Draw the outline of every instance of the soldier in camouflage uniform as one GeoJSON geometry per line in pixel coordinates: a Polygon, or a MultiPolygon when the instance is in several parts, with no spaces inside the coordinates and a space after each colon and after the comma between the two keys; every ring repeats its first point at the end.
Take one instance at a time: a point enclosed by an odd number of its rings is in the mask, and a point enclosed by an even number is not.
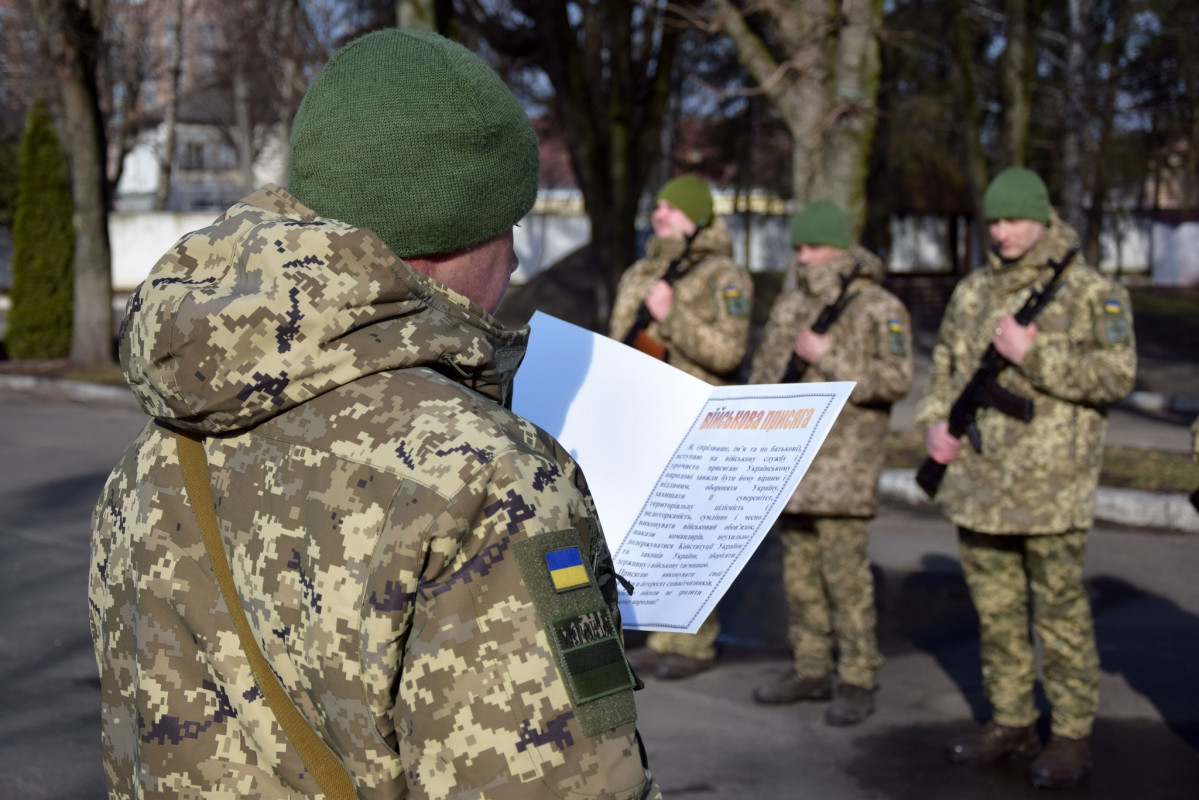
{"type": "MultiPolygon", "coordinates": [[[[710,187],[696,175],[688,174],[672,179],[660,189],[651,219],[655,235],[648,242],[646,256],[627,269],[619,283],[610,322],[609,336],[623,341],[632,328],[643,302],[653,317],[641,335],[650,341],[648,348],[639,342],[637,346],[649,352],[665,347],[666,362],[713,385],[722,385],[734,381],[747,349],[753,288],[750,274],[732,260],[732,246],[724,220],[714,216],[710,187]],[[662,279],[672,261],[680,257],[678,278],[671,284],[662,279]]],[[[651,633],[646,647],[632,652],[631,661],[642,672],[666,679],[689,677],[714,665],[719,627],[717,613],[713,610],[696,634],[651,633]]]]}
{"type": "Polygon", "coordinates": [[[110,476],[95,510],[89,594],[91,623],[102,686],[104,768],[111,798],[272,798],[321,796],[321,791],[264,699],[236,634],[183,486],[177,432],[202,439],[222,541],[253,635],[302,717],[345,766],[361,798],[660,798],[638,752],[631,674],[623,655],[612,565],[583,474],[553,438],[508,410],[513,375],[523,355],[529,329],[507,330],[492,317],[516,265],[511,228],[532,206],[538,183],[538,147],[529,119],[501,81],[475,54],[432,33],[390,30],[371,34],[345,47],[315,79],[294,122],[289,191],[269,185],[170,248],[131,299],[121,335],[121,357],[130,384],[152,419],[110,476]]]}
{"type": "Polygon", "coordinates": [[[1046,186],[1036,174],[1022,167],[1001,172],[987,189],[983,202],[993,246],[987,265],[962,279],[949,301],[935,348],[929,390],[919,403],[917,421],[932,460],[949,465],[936,498],[947,517],[958,526],[963,571],[980,620],[983,679],[994,717],[980,730],[949,744],[948,757],[957,763],[982,764],[1007,756],[1033,757],[1042,749],[1036,730],[1033,630],[1042,643],[1044,687],[1052,708],[1052,737],[1029,769],[1030,780],[1037,786],[1066,787],[1075,784],[1089,768],[1089,736],[1098,705],[1098,664],[1090,609],[1082,581],[1085,544],[1092,517],[1106,424],[1105,409],[1131,392],[1135,374],[1134,340],[1128,292],[1075,257],[1048,305],[1031,325],[1019,326],[1013,314],[1051,274],[1050,262],[1062,259],[1078,236],[1050,207],[1046,186]],[[999,376],[1000,386],[1032,400],[1035,414],[1029,423],[985,407],[978,416],[982,453],[949,435],[946,422],[951,405],[971,377],[985,349],[992,344],[1010,364],[999,376]]]}
{"type": "Polygon", "coordinates": [[[901,301],[879,284],[885,275],[883,263],[873,254],[853,244],[848,219],[842,210],[826,200],[810,203],[792,222],[791,235],[797,258],[799,288],[777,298],[753,362],[750,383],[780,383],[792,362],[801,382],[853,380],[858,383],[810,468],[788,502],[778,524],[784,551],[784,583],[788,606],[794,668],[778,680],[756,688],[753,699],[761,703],[787,703],[803,699],[826,700],[832,696],[833,648],[837,650],[835,699],[824,715],[830,725],[857,725],[874,711],[875,677],[883,662],[876,641],[873,582],[867,552],[868,520],[875,516],[891,406],[909,392],[913,376],[909,316],[901,301]],[[825,334],[810,329],[822,310],[839,298],[844,301],[843,311],[825,334]]]}

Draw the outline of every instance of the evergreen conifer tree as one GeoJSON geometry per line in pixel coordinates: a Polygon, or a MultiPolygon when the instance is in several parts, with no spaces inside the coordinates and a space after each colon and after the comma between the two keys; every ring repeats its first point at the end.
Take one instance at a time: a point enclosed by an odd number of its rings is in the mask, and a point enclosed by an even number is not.
{"type": "Polygon", "coordinates": [[[13,232],[12,283],[5,345],[10,358],[24,360],[68,357],[70,352],[73,314],[73,264],[74,248],[73,205],[69,177],[69,167],[45,104],[39,100],[30,109],[20,148],[17,198],[13,232]]]}

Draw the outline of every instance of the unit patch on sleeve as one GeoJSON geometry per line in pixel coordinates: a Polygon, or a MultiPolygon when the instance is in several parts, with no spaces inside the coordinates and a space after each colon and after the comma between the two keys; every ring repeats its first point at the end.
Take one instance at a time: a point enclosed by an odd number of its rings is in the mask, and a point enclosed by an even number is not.
{"type": "Polygon", "coordinates": [[[740,288],[734,285],[727,285],[722,289],[721,294],[726,313],[730,316],[737,317],[743,317],[748,315],[748,305],[744,294],[740,288]]]}
{"type": "Polygon", "coordinates": [[[555,620],[553,630],[566,667],[565,672],[573,694],[581,704],[634,687],[633,678],[622,651],[609,610],[604,606],[588,612],[555,620]]]}

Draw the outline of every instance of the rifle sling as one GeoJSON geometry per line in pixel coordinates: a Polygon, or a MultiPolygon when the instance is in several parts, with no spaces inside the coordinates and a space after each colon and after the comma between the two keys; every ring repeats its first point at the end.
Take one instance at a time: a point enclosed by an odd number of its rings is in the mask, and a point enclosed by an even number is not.
{"type": "Polygon", "coordinates": [[[187,498],[203,536],[205,547],[223,597],[256,681],[289,741],[297,750],[303,762],[326,796],[334,800],[355,800],[358,796],[348,772],[342,763],[301,714],[267,662],[250,627],[235,587],[230,566],[220,534],[212,497],[208,464],[202,440],[176,431],[179,455],[187,498]]]}

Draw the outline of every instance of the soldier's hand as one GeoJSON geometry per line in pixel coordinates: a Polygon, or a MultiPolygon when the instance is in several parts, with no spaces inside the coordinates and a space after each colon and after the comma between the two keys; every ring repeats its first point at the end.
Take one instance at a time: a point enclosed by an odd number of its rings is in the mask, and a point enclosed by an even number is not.
{"type": "Polygon", "coordinates": [[[925,436],[926,449],[930,458],[938,463],[946,465],[956,459],[962,447],[962,441],[948,432],[948,422],[943,421],[935,424],[928,429],[925,436]]]}
{"type": "Polygon", "coordinates": [[[998,322],[993,334],[992,341],[998,352],[1006,359],[1014,365],[1021,364],[1036,338],[1038,330],[1035,323],[1031,323],[1027,326],[1022,326],[1017,323],[1013,315],[1009,313],[1003,316],[998,322]]]}
{"type": "Polygon", "coordinates": [[[661,322],[669,315],[673,307],[673,288],[664,280],[658,280],[651,287],[644,301],[647,309],[656,321],[661,322]]]}
{"type": "Polygon", "coordinates": [[[816,364],[828,349],[831,343],[830,335],[814,333],[810,328],[805,328],[796,338],[794,349],[795,354],[809,364],[816,364]]]}

